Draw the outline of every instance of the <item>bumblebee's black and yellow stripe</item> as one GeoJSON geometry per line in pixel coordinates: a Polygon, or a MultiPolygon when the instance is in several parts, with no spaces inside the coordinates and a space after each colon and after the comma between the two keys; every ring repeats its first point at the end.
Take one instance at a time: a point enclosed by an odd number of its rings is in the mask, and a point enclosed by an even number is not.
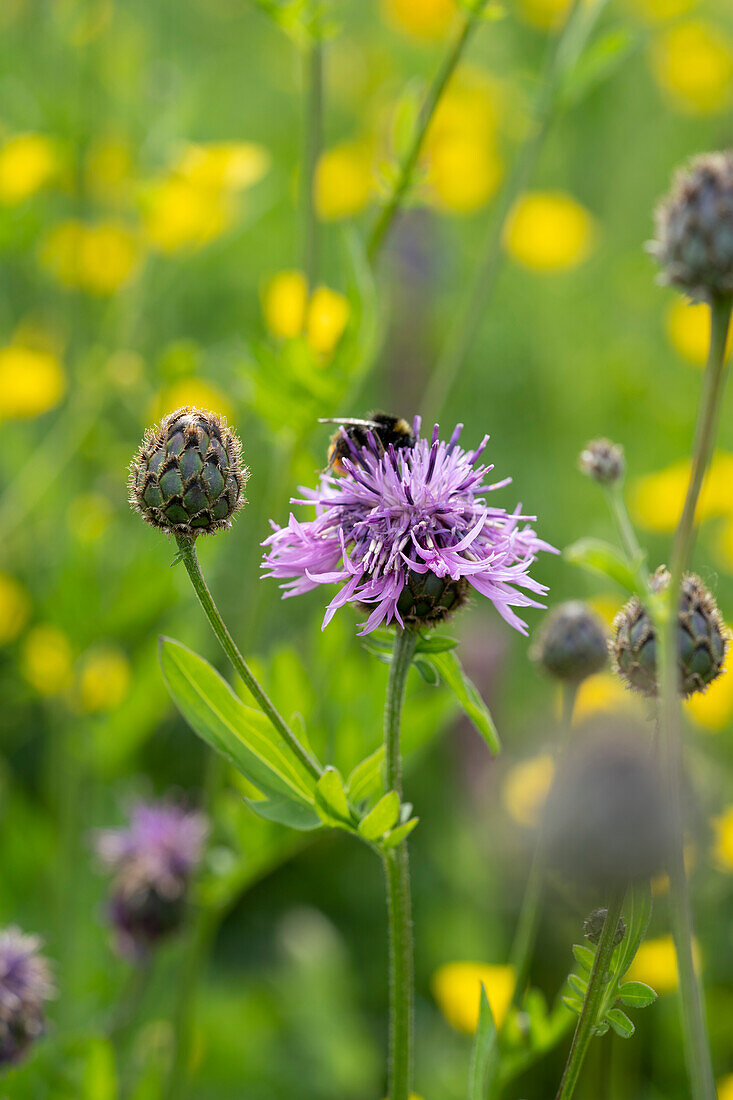
{"type": "Polygon", "coordinates": [[[387,450],[390,445],[396,449],[414,447],[415,437],[412,427],[405,418],[393,416],[380,412],[370,413],[367,419],[336,418],[320,420],[321,423],[330,423],[339,425],[330,442],[328,454],[327,469],[344,474],[343,459],[352,455],[348,440],[357,448],[367,446],[368,434],[372,433],[383,449],[387,450]]]}

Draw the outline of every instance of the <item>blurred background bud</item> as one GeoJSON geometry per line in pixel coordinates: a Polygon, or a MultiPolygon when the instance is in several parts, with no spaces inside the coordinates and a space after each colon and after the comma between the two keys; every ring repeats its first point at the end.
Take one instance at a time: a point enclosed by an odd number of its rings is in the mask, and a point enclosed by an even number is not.
{"type": "Polygon", "coordinates": [[[623,447],[607,439],[601,438],[588,443],[580,454],[579,459],[579,467],[582,472],[601,484],[613,484],[622,480],[625,474],[625,459],[623,447]]]}
{"type": "Polygon", "coordinates": [[[18,928],[11,926],[0,932],[0,1067],[17,1062],[24,1054],[32,1042],[42,1034],[45,1028],[44,1003],[54,995],[48,963],[39,952],[40,941],[37,937],[23,934],[18,928]]]}
{"type": "Polygon", "coordinates": [[[578,682],[602,670],[608,661],[608,636],[604,624],[586,603],[579,601],[568,601],[552,609],[539,629],[530,649],[530,656],[546,673],[563,681],[578,682]]]}

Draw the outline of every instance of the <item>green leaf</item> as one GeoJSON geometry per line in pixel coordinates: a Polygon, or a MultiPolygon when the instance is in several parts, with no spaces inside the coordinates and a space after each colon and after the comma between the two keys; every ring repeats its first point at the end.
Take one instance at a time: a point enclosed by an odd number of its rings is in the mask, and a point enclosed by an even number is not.
{"type": "Polygon", "coordinates": [[[453,692],[465,713],[486,742],[492,753],[497,754],[502,749],[498,733],[489,710],[472,681],[466,675],[456,654],[452,652],[431,654],[429,659],[437,670],[444,682],[453,692]]]}
{"type": "Polygon", "coordinates": [[[617,1008],[613,1008],[606,1013],[605,1020],[621,1038],[629,1038],[634,1034],[635,1028],[633,1023],[624,1012],[617,1008]]]}
{"type": "Polygon", "coordinates": [[[479,1019],[478,1025],[473,1045],[469,1070],[469,1077],[468,1100],[484,1100],[489,1069],[498,1046],[497,1041],[497,1033],[495,1023],[484,984],[481,984],[479,1019]]]}
{"type": "Polygon", "coordinates": [[[82,1090],[80,1100],[115,1100],[118,1095],[118,1083],[115,1062],[115,1052],[112,1043],[108,1040],[101,1038],[90,1040],[83,1075],[82,1090]]]}
{"type": "Polygon", "coordinates": [[[354,803],[360,803],[371,797],[379,789],[381,782],[381,775],[384,759],[384,747],[381,746],[357,765],[350,774],[347,781],[346,788],[349,799],[354,803]]]}
{"type": "Polygon", "coordinates": [[[316,784],[315,795],[315,803],[317,812],[324,822],[329,825],[352,828],[352,819],[344,786],[340,775],[334,767],[327,767],[316,784]]]}
{"type": "Polygon", "coordinates": [[[200,656],[173,639],[160,638],[159,659],[167,687],[180,712],[194,731],[266,795],[282,797],[312,805],[315,781],[263,713],[244,704],[214,668],[200,656]]]}
{"type": "Polygon", "coordinates": [[[446,652],[458,647],[458,640],[444,635],[431,634],[427,636],[419,636],[415,651],[417,654],[430,654],[446,652]]]}
{"type": "Polygon", "coordinates": [[[366,841],[376,841],[392,828],[398,820],[400,809],[400,800],[397,791],[391,791],[383,796],[376,805],[358,824],[358,832],[366,841]]]}
{"type": "Polygon", "coordinates": [[[303,802],[292,800],[283,796],[273,796],[266,799],[245,799],[246,804],[260,817],[295,829],[306,831],[321,828],[322,820],[314,810],[303,802]]]}
{"type": "Polygon", "coordinates": [[[642,982],[636,981],[632,981],[620,985],[618,989],[618,995],[623,1004],[630,1007],[643,1008],[648,1006],[655,1002],[657,998],[656,992],[649,986],[642,982]]]}
{"type": "Polygon", "coordinates": [[[568,978],[568,984],[575,993],[584,998],[587,992],[588,984],[586,980],[573,973],[571,973],[568,978]]]}
{"type": "Polygon", "coordinates": [[[418,658],[413,658],[413,664],[423,680],[432,687],[439,685],[440,680],[438,672],[434,665],[429,661],[418,658]]]}
{"type": "Polygon", "coordinates": [[[628,892],[624,910],[627,927],[626,936],[619,948],[619,956],[616,972],[619,979],[626,973],[631,965],[646,932],[651,917],[652,905],[651,887],[648,882],[633,887],[628,892]]]}
{"type": "Polygon", "coordinates": [[[589,948],[584,945],[575,944],[572,949],[574,957],[580,966],[590,974],[595,958],[595,953],[589,948]]]}
{"type": "Polygon", "coordinates": [[[562,996],[562,1003],[575,1014],[580,1015],[583,1005],[583,1003],[577,996],[570,994],[562,996]]]}
{"type": "Polygon", "coordinates": [[[389,834],[382,842],[383,847],[387,849],[392,849],[398,846],[401,842],[405,840],[417,825],[420,819],[415,817],[394,829],[389,834]]]}
{"type": "Polygon", "coordinates": [[[593,1029],[593,1034],[599,1037],[605,1035],[609,1030],[609,1026],[607,1022],[602,1022],[593,1029]]]}
{"type": "Polygon", "coordinates": [[[631,593],[635,593],[637,587],[633,573],[621,551],[613,545],[602,540],[591,538],[582,538],[564,549],[564,557],[570,562],[588,571],[603,574],[631,593]]]}

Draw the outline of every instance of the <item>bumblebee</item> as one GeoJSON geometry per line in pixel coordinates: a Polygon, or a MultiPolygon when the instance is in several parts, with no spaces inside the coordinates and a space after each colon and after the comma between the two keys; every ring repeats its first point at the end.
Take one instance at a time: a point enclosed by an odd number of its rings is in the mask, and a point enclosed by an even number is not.
{"type": "Polygon", "coordinates": [[[340,425],[330,441],[328,453],[327,469],[344,474],[343,458],[353,457],[349,444],[349,439],[357,449],[367,446],[369,432],[373,434],[382,450],[385,451],[390,445],[397,449],[414,447],[416,440],[412,427],[405,419],[374,411],[367,419],[337,418],[321,419],[319,423],[328,423],[340,425]]]}

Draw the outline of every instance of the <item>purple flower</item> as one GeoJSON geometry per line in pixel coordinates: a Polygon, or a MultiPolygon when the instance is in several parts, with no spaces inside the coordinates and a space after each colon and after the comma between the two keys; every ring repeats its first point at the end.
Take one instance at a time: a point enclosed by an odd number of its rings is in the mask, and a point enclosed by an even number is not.
{"type": "Polygon", "coordinates": [[[100,861],[114,872],[109,903],[109,917],[116,933],[119,952],[133,958],[145,955],[159,939],[178,928],[184,915],[190,879],[201,858],[208,827],[204,815],[169,802],[137,803],[132,807],[128,828],[99,831],[95,838],[95,848],[100,861]]]}
{"type": "Polygon", "coordinates": [[[557,552],[537,536],[518,506],[512,513],[487,505],[486,494],[507,485],[510,479],[490,484],[486,479],[493,467],[478,463],[489,436],[472,452],[457,446],[462,425],[458,425],[447,443],[438,439],[437,424],[430,441],[419,437],[420,421],[415,419],[415,447],[384,451],[370,432],[367,445],[359,448],[349,439],[351,457],[343,460],[344,477],[323,474],[319,490],[301,490],[306,498],[292,502],[315,506],[316,518],[300,523],[292,514],[286,527],[273,526],[263,563],[266,576],[282,579],[286,597],[298,595],[325,583],[342,585],[326,609],[324,628],[339,607],[350,602],[374,606],[361,631],[362,635],[395,621],[402,626],[437,622],[462,602],[469,587],[489,598],[505,621],[525,634],[527,626],[512,608],[543,606],[526,593],[542,594],[548,590],[528,575],[538,551],[557,552]]]}
{"type": "Polygon", "coordinates": [[[40,941],[38,937],[24,934],[16,927],[12,926],[0,931],[0,1066],[15,1063],[21,1058],[30,1044],[43,1033],[45,1026],[44,1003],[54,995],[48,963],[39,953],[40,941]]]}

